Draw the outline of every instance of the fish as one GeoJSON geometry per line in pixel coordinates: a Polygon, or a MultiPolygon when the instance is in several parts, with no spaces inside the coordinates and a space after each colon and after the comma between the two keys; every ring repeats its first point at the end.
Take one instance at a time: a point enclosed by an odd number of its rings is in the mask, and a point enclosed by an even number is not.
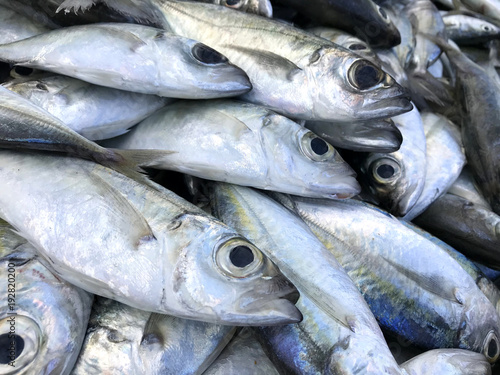
{"type": "MultiPolygon", "coordinates": [[[[382,369],[390,369],[394,372],[397,366],[386,344],[377,322],[356,287],[334,257],[316,237],[303,221],[292,212],[266,196],[250,188],[223,183],[207,182],[207,194],[213,214],[232,227],[262,249],[277,265],[283,273],[298,289],[300,296],[304,296],[327,316],[334,339],[329,340],[327,346],[323,347],[318,358],[303,359],[304,354],[296,353],[291,347],[286,355],[290,363],[286,365],[287,373],[302,373],[303,365],[295,362],[315,362],[318,367],[336,373],[336,369],[342,366],[349,374],[360,368],[367,371],[373,368],[373,372],[383,373],[382,369]],[[368,357],[363,361],[359,361],[359,356],[368,357]]],[[[309,329],[300,325],[272,331],[282,336],[291,331],[295,332],[309,329]]],[[[308,328],[312,323],[306,323],[308,328]]],[[[280,363],[285,361],[281,358],[280,363]]]]}
{"type": "Polygon", "coordinates": [[[426,209],[434,201],[442,195],[449,189],[460,174],[462,169],[466,162],[461,139],[460,129],[445,117],[431,112],[422,112],[421,115],[426,138],[426,168],[425,183],[419,198],[413,207],[402,219],[411,221],[426,209]]]}
{"type": "Polygon", "coordinates": [[[491,207],[481,193],[480,193],[469,166],[466,165],[459,176],[448,190],[447,193],[455,195],[464,198],[473,203],[477,205],[483,206],[491,211],[491,207]]]}
{"type": "Polygon", "coordinates": [[[77,359],[83,340],[92,305],[93,296],[79,288],[63,280],[42,262],[37,258],[35,249],[23,238],[17,235],[12,227],[2,220],[0,226],[0,275],[3,281],[0,285],[0,291],[3,297],[0,306],[0,346],[2,350],[0,361],[0,372],[6,374],[41,374],[66,375],[70,373],[77,359]]]}
{"type": "Polygon", "coordinates": [[[300,321],[301,315],[292,302],[298,298],[297,290],[259,249],[233,230],[175,194],[152,182],[152,186],[142,184],[108,168],[82,159],[33,153],[2,150],[0,154],[0,174],[6,188],[0,190],[0,216],[10,223],[19,233],[30,241],[40,254],[63,279],[90,292],[143,310],[212,323],[231,325],[285,324],[300,321]],[[244,265],[239,260],[241,251],[247,255],[244,265]]]}
{"type": "Polygon", "coordinates": [[[127,134],[104,143],[108,147],[131,150],[135,149],[168,150],[163,158],[155,159],[151,164],[145,163],[145,167],[173,170],[202,178],[271,190],[277,190],[305,196],[333,198],[348,198],[360,193],[360,187],[355,178],[355,173],[332,146],[320,137],[289,119],[265,108],[247,103],[225,100],[217,101],[179,101],[167,106],[146,119],[135,127],[127,134]]]}
{"type": "Polygon", "coordinates": [[[17,65],[44,70],[73,77],[93,84],[140,93],[171,97],[195,99],[225,97],[243,94],[251,89],[251,85],[246,74],[239,68],[230,63],[226,57],[202,43],[175,35],[161,29],[140,25],[116,23],[102,23],[97,24],[67,27],[55,30],[29,38],[0,46],[0,60],[17,65]]]}
{"type": "Polygon", "coordinates": [[[492,364],[500,357],[499,324],[500,318],[495,308],[482,292],[468,273],[446,252],[432,242],[408,228],[391,215],[375,206],[353,200],[338,201],[313,199],[292,196],[294,209],[338,260],[361,292],[381,326],[426,349],[453,347],[483,353],[492,364]]]}
{"type": "Polygon", "coordinates": [[[325,0],[317,0],[306,3],[299,0],[278,0],[279,3],[298,10],[302,14],[313,20],[317,24],[338,28],[342,29],[364,40],[374,47],[389,48],[398,45],[401,41],[401,37],[398,30],[387,13],[384,7],[378,5],[374,2],[370,0],[339,1],[325,0]]]}
{"type": "Polygon", "coordinates": [[[497,25],[500,21],[500,5],[497,1],[493,0],[460,0],[461,3],[466,7],[478,13],[486,16],[492,19],[497,25]]]}
{"type": "Polygon", "coordinates": [[[162,14],[162,26],[166,29],[180,35],[198,40],[221,52],[247,73],[252,84],[252,90],[238,97],[242,100],[261,105],[293,119],[328,121],[347,121],[389,117],[409,111],[412,107],[407,92],[379,67],[348,50],[285,23],[209,4],[168,1],[159,3],[151,0],[147,6],[162,14]]]}
{"type": "Polygon", "coordinates": [[[361,152],[374,152],[387,153],[396,152],[400,148],[403,141],[402,135],[400,131],[391,119],[382,119],[369,121],[348,123],[331,123],[315,121],[310,121],[306,122],[305,126],[335,147],[361,152]]]}
{"type": "Polygon", "coordinates": [[[149,375],[160,374],[183,375],[203,373],[229,342],[235,333],[236,327],[218,325],[177,318],[172,316],[148,312],[130,307],[115,301],[97,296],[93,306],[83,346],[72,374],[76,375],[109,374],[140,374],[149,375]]]}
{"type": "Polygon", "coordinates": [[[248,328],[244,328],[231,341],[217,358],[202,375],[220,375],[233,374],[237,373],[241,375],[252,375],[256,374],[279,375],[279,373],[265,353],[262,347],[257,341],[253,332],[248,328]]]}
{"type": "Polygon", "coordinates": [[[405,216],[417,202],[424,188],[426,172],[426,143],[423,123],[420,113],[415,107],[411,112],[392,118],[404,138],[398,151],[391,153],[375,153],[363,154],[356,156],[351,164],[359,173],[361,183],[374,198],[379,202],[380,206],[396,216],[405,216]]]}
{"type": "Polygon", "coordinates": [[[17,13],[9,8],[0,5],[0,44],[5,44],[24,39],[49,31],[50,29],[17,13]]]}
{"type": "Polygon", "coordinates": [[[126,133],[130,127],[137,124],[165,105],[174,101],[168,98],[131,92],[109,88],[92,84],[65,76],[50,74],[37,79],[14,79],[2,86],[24,97],[62,121],[67,126],[79,134],[90,140],[100,140],[115,137],[126,133]]]}
{"type": "Polygon", "coordinates": [[[487,42],[493,39],[498,39],[500,36],[500,28],[494,24],[483,19],[477,18],[470,15],[462,14],[445,14],[442,18],[446,28],[446,33],[448,37],[460,45],[479,44],[487,42]]]}

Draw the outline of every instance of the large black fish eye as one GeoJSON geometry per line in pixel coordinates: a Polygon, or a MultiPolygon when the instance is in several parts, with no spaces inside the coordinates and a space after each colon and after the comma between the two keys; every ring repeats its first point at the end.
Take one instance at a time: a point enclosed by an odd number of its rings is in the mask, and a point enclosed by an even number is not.
{"type": "Polygon", "coordinates": [[[195,58],[199,61],[203,63],[212,65],[216,64],[227,63],[228,59],[224,56],[215,50],[201,43],[197,43],[192,49],[192,53],[195,58]]]}
{"type": "Polygon", "coordinates": [[[493,358],[498,354],[499,348],[497,343],[496,340],[491,340],[489,343],[487,351],[487,354],[489,358],[493,358]]]}
{"type": "Polygon", "coordinates": [[[242,5],[242,0],[225,0],[225,5],[232,8],[237,8],[242,5]]]}
{"type": "Polygon", "coordinates": [[[18,358],[22,354],[24,347],[24,340],[21,336],[17,335],[12,335],[10,338],[8,333],[0,335],[0,348],[3,348],[2,353],[0,356],[0,364],[6,364],[18,358]],[[11,358],[11,354],[14,354],[15,358],[11,358]],[[13,352],[15,353],[11,353],[11,349],[13,352]],[[15,345],[15,349],[13,348],[15,345]]]}
{"type": "Polygon", "coordinates": [[[379,166],[378,165],[376,172],[381,178],[386,179],[390,178],[394,175],[395,171],[395,170],[391,165],[387,164],[383,164],[379,166]]]}
{"type": "Polygon", "coordinates": [[[381,70],[366,60],[357,60],[351,67],[349,71],[349,78],[352,85],[357,88],[361,90],[366,90],[373,87],[377,85],[384,79],[385,73],[381,70]]]}
{"type": "Polygon", "coordinates": [[[312,151],[318,155],[323,155],[327,153],[329,149],[327,144],[323,139],[316,137],[311,140],[311,147],[312,151]]]}
{"type": "Polygon", "coordinates": [[[252,251],[249,247],[240,245],[231,250],[230,255],[229,253],[229,258],[232,264],[237,267],[242,268],[246,267],[254,261],[254,255],[252,251]]]}
{"type": "Polygon", "coordinates": [[[28,76],[33,73],[33,69],[31,68],[19,66],[15,66],[17,67],[14,67],[14,71],[18,74],[22,76],[28,76]]]}

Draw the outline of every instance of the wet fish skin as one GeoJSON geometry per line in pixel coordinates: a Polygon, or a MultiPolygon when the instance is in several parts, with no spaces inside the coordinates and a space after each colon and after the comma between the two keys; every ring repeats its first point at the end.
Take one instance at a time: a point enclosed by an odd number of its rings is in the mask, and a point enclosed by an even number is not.
{"type": "Polygon", "coordinates": [[[272,3],[268,0],[238,0],[234,1],[222,0],[198,0],[196,1],[215,4],[224,6],[233,9],[239,10],[247,13],[251,13],[260,15],[265,17],[272,18],[273,14],[272,3]]]}
{"type": "Polygon", "coordinates": [[[35,246],[42,257],[66,280],[96,294],[145,310],[213,323],[235,325],[285,324],[300,321],[300,314],[291,301],[297,298],[297,291],[270,260],[233,230],[181,198],[158,185],[146,186],[112,170],[85,160],[36,154],[0,151],[0,174],[7,187],[0,191],[0,216],[8,221],[35,246]],[[248,267],[236,268],[229,255],[237,246],[255,256],[248,267]]]}
{"type": "Polygon", "coordinates": [[[241,102],[222,100],[200,102],[180,101],[169,105],[148,118],[131,130],[128,134],[104,143],[109,147],[125,149],[152,149],[169,150],[170,153],[148,165],[155,168],[173,170],[207,179],[222,181],[264,189],[282,191],[293,194],[316,197],[337,198],[347,198],[359,193],[360,188],[355,178],[355,173],[331,145],[296,123],[263,107],[241,102]]]}
{"type": "Polygon", "coordinates": [[[333,253],[362,293],[380,324],[387,329],[400,335],[423,348],[453,347],[477,351],[487,355],[490,362],[495,362],[500,356],[499,316],[495,308],[476,285],[475,280],[448,254],[430,241],[407,228],[392,216],[376,207],[355,200],[337,201],[316,200],[292,196],[296,210],[318,237],[333,253]]]}
{"type": "Polygon", "coordinates": [[[477,205],[483,206],[491,211],[491,207],[479,191],[469,166],[466,165],[459,176],[448,190],[447,193],[455,195],[464,198],[477,205]]]}
{"type": "Polygon", "coordinates": [[[421,113],[426,139],[426,171],[424,187],[420,196],[414,206],[402,219],[411,221],[421,213],[434,201],[446,192],[458,177],[466,161],[462,146],[460,131],[458,127],[443,116],[429,112],[423,112],[421,113]]]}
{"type": "Polygon", "coordinates": [[[470,9],[476,12],[484,15],[494,20],[498,24],[500,21],[500,5],[497,1],[493,0],[461,0],[461,3],[470,9]]]}
{"type": "Polygon", "coordinates": [[[100,140],[114,137],[126,133],[131,126],[135,125],[165,105],[172,102],[172,99],[150,95],[136,93],[99,86],[65,76],[55,75],[51,74],[37,79],[15,79],[3,85],[10,90],[24,97],[62,121],[66,125],[89,140],[100,140]]]}
{"type": "Polygon", "coordinates": [[[182,375],[201,374],[219,354],[234,335],[236,327],[223,326],[177,318],[167,315],[152,313],[133,308],[112,300],[98,297],[94,303],[83,347],[72,373],[74,375],[111,374],[177,374],[182,375]]]}
{"type": "Polygon", "coordinates": [[[409,111],[412,107],[407,98],[407,92],[388,75],[379,68],[347,50],[284,23],[207,4],[168,1],[161,3],[161,11],[164,17],[164,27],[180,35],[196,39],[220,51],[249,75],[253,88],[250,92],[241,96],[243,100],[262,105],[291,118],[302,119],[313,119],[325,121],[347,121],[388,117],[409,111]]]}
{"type": "Polygon", "coordinates": [[[0,5],[0,44],[4,44],[27,38],[49,31],[49,29],[21,15],[10,9],[0,5]]]}
{"type": "Polygon", "coordinates": [[[415,107],[411,112],[392,118],[404,138],[398,151],[391,153],[373,153],[357,157],[354,163],[359,162],[359,174],[361,184],[366,186],[371,194],[379,201],[381,206],[397,217],[406,215],[417,202],[424,187],[426,171],[425,159],[426,145],[423,123],[419,112],[415,107]]]}
{"type": "Polygon", "coordinates": [[[353,1],[345,0],[341,1],[325,0],[318,0],[311,2],[305,3],[299,0],[279,0],[279,3],[296,9],[301,13],[312,19],[317,24],[343,29],[356,36],[364,40],[374,47],[389,48],[398,45],[401,41],[401,37],[398,30],[391,20],[384,8],[376,4],[370,0],[359,0],[353,1]]]}
{"type": "Polygon", "coordinates": [[[0,289],[4,298],[0,310],[0,340],[3,352],[0,367],[2,373],[31,374],[69,374],[76,360],[82,344],[91,308],[93,297],[86,292],[62,280],[37,259],[35,249],[23,239],[12,232],[13,228],[2,221],[0,225],[0,276],[6,281],[1,284],[0,289]],[[15,329],[17,352],[13,365],[9,365],[8,350],[13,339],[9,335],[13,320],[15,329]],[[15,303],[7,304],[7,297],[14,299],[15,303]],[[16,280],[8,283],[11,278],[16,280]]]}
{"type": "Polygon", "coordinates": [[[376,120],[363,122],[343,123],[332,123],[313,121],[308,121],[305,126],[316,134],[323,138],[335,147],[361,152],[374,152],[389,153],[397,151],[400,148],[403,138],[401,133],[392,120],[387,119],[376,120]]]}
{"type": "Polygon", "coordinates": [[[407,361],[400,366],[407,371],[408,375],[432,375],[436,374],[457,375],[491,375],[491,366],[486,359],[484,355],[475,352],[459,349],[434,349],[426,352],[407,361]]]}
{"type": "Polygon", "coordinates": [[[234,96],[248,92],[251,88],[247,75],[239,68],[229,63],[227,59],[219,53],[196,41],[177,36],[160,29],[139,25],[115,23],[103,23],[90,25],[75,26],[54,30],[31,38],[0,46],[0,59],[17,65],[46,70],[80,79],[98,85],[147,94],[171,97],[196,99],[234,96]]]}
{"type": "MultiPolygon", "coordinates": [[[[317,324],[312,323],[312,316],[305,325],[287,326],[282,329],[268,331],[272,346],[289,352],[279,354],[293,360],[284,366],[285,359],[274,359],[293,373],[300,373],[310,367],[336,373],[340,367],[346,373],[354,373],[360,368],[365,371],[397,373],[398,368],[387,346],[377,323],[355,286],[334,258],[314,235],[303,221],[292,212],[260,193],[250,188],[220,183],[207,183],[210,203],[214,214],[263,249],[270,258],[275,261],[280,269],[296,286],[301,296],[298,301],[299,309],[306,303],[314,305],[313,309],[322,311],[323,316],[317,324]],[[317,353],[310,353],[316,339],[304,337],[303,331],[308,331],[312,334],[324,335],[316,340],[322,341],[322,346],[317,353]],[[318,325],[324,326],[329,325],[330,332],[323,334],[317,332],[318,325]],[[289,335],[292,343],[290,348],[284,337],[289,335]],[[309,353],[313,358],[303,359],[309,353]]],[[[281,198],[282,194],[270,193],[281,198]]]]}
{"type": "Polygon", "coordinates": [[[498,39],[500,36],[500,28],[494,24],[482,19],[477,18],[463,14],[452,14],[443,16],[443,21],[446,27],[446,32],[448,37],[460,45],[467,45],[471,44],[474,45],[481,44],[493,39],[498,39]]]}

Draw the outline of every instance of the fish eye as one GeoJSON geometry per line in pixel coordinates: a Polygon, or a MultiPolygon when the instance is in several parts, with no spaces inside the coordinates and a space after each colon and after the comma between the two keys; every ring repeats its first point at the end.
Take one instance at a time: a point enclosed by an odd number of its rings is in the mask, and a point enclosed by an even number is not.
{"type": "Polygon", "coordinates": [[[304,155],[313,161],[321,162],[330,160],[335,157],[336,153],[334,148],[328,143],[324,140],[311,132],[309,131],[302,135],[300,142],[300,148],[304,155]]]}
{"type": "Polygon", "coordinates": [[[226,63],[229,61],[226,57],[215,50],[201,43],[197,43],[192,49],[192,55],[199,61],[205,64],[213,65],[218,64],[226,63]]]}
{"type": "Polygon", "coordinates": [[[241,0],[223,0],[223,4],[228,7],[236,9],[240,8],[243,5],[243,1],[241,0]]]}
{"type": "Polygon", "coordinates": [[[380,69],[368,61],[366,60],[356,60],[351,66],[348,73],[349,82],[356,88],[360,90],[366,90],[374,87],[381,83],[385,77],[385,73],[380,69]]]}
{"type": "Polygon", "coordinates": [[[32,74],[34,70],[31,68],[19,66],[15,66],[17,67],[14,67],[14,72],[21,76],[28,76],[32,74]]]}
{"type": "Polygon", "coordinates": [[[394,160],[389,158],[382,158],[377,160],[370,165],[370,170],[372,175],[376,181],[382,183],[389,182],[393,180],[398,176],[400,172],[400,168],[398,163],[394,160]]]}
{"type": "Polygon", "coordinates": [[[486,357],[487,357],[488,361],[492,363],[496,361],[500,355],[500,345],[497,337],[493,331],[490,331],[486,337],[484,342],[483,353],[486,357]]]}
{"type": "Polygon", "coordinates": [[[260,271],[264,264],[264,256],[260,250],[243,238],[232,238],[218,246],[215,256],[215,262],[225,275],[234,278],[245,278],[253,275],[260,271]]]}
{"type": "Polygon", "coordinates": [[[29,365],[36,357],[39,351],[42,336],[40,328],[36,322],[30,318],[22,315],[15,315],[14,317],[10,316],[0,320],[0,348],[5,349],[0,358],[0,364],[4,365],[14,360],[16,371],[19,371],[29,365]],[[15,333],[13,333],[11,328],[13,320],[15,323],[15,333]]]}
{"type": "Polygon", "coordinates": [[[483,27],[482,27],[484,31],[488,32],[492,30],[491,29],[488,25],[483,25],[483,27]]]}
{"type": "Polygon", "coordinates": [[[366,50],[367,48],[366,46],[360,43],[354,43],[356,44],[352,44],[347,47],[351,50],[356,51],[362,50],[366,50]]]}

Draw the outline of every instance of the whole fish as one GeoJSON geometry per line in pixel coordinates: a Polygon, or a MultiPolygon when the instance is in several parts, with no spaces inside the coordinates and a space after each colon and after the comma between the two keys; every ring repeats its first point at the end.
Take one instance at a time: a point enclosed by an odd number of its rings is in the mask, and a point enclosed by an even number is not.
{"type": "Polygon", "coordinates": [[[164,30],[140,25],[113,23],[98,24],[69,27],[55,30],[26,39],[0,46],[0,60],[18,65],[50,71],[80,79],[98,85],[147,94],[155,94],[161,96],[196,99],[233,96],[245,93],[251,89],[247,75],[240,69],[228,62],[227,58],[204,44],[169,33],[164,30]]]}
{"type": "Polygon", "coordinates": [[[66,375],[70,373],[75,363],[83,341],[92,305],[92,295],[62,280],[39,261],[35,255],[35,249],[22,238],[13,233],[13,229],[2,221],[0,225],[0,275],[3,281],[0,285],[0,291],[3,297],[0,306],[0,374],[39,374],[66,375]]]}
{"type": "Polygon", "coordinates": [[[50,30],[42,25],[31,20],[21,15],[10,9],[0,5],[0,44],[4,44],[23,39],[46,32],[50,30]]]}
{"type": "Polygon", "coordinates": [[[151,182],[152,187],[141,184],[121,174],[92,162],[74,158],[7,151],[0,151],[0,178],[4,185],[0,192],[0,216],[10,223],[33,244],[42,257],[66,280],[89,291],[143,310],[220,324],[239,325],[284,324],[300,321],[301,315],[290,300],[297,300],[297,291],[278,269],[261,251],[230,228],[173,193],[151,182]]]}
{"type": "Polygon", "coordinates": [[[335,147],[362,152],[375,152],[388,153],[397,151],[400,147],[403,140],[401,133],[392,120],[388,119],[375,120],[361,122],[343,123],[331,123],[315,121],[310,121],[306,122],[305,126],[316,134],[323,138],[335,147]]]}
{"type": "Polygon", "coordinates": [[[486,359],[484,355],[470,351],[459,349],[437,349],[428,351],[405,362],[400,366],[406,371],[408,375],[433,375],[437,374],[448,375],[491,375],[491,366],[486,359]]]}
{"type": "Polygon", "coordinates": [[[500,28],[494,24],[485,20],[464,14],[446,14],[442,18],[446,28],[446,33],[448,37],[456,42],[457,44],[464,45],[472,44],[472,45],[484,43],[490,40],[500,38],[500,28]]]}
{"type": "Polygon", "coordinates": [[[125,133],[131,126],[135,125],[168,103],[173,101],[167,98],[119,90],[95,85],[68,77],[53,74],[49,76],[31,80],[21,79],[13,80],[3,85],[10,90],[24,97],[62,121],[66,125],[89,140],[98,140],[115,137],[125,133]]]}
{"type": "Polygon", "coordinates": [[[434,201],[446,192],[458,177],[466,161],[462,146],[460,131],[458,127],[443,116],[429,112],[424,112],[421,114],[426,138],[426,171],[424,187],[421,194],[416,203],[413,207],[403,218],[410,221],[422,213],[434,201]]]}
{"type": "MultiPolygon", "coordinates": [[[[377,323],[361,295],[335,258],[314,235],[304,222],[293,213],[273,200],[250,188],[220,183],[208,183],[210,204],[215,215],[259,246],[277,264],[280,269],[294,284],[302,295],[325,314],[330,324],[332,339],[328,339],[324,347],[319,351],[318,358],[302,359],[304,354],[312,354],[307,351],[303,354],[296,353],[292,347],[288,356],[294,359],[286,365],[288,373],[301,374],[306,366],[302,361],[310,364],[315,362],[314,367],[337,373],[339,368],[344,368],[344,373],[354,373],[358,371],[377,373],[396,373],[397,365],[392,357],[377,323]]],[[[291,331],[295,332],[310,329],[304,328],[288,326],[281,330],[272,330],[272,332],[281,332],[281,336],[291,331]]],[[[305,327],[310,327],[310,321],[305,327]]]]}
{"type": "Polygon", "coordinates": [[[312,119],[327,121],[347,121],[377,118],[385,118],[409,111],[413,107],[408,100],[406,91],[381,69],[353,52],[287,24],[255,15],[238,12],[219,6],[192,2],[158,1],[151,0],[143,7],[150,7],[162,14],[164,28],[180,35],[198,40],[221,52],[247,73],[253,86],[252,90],[240,98],[253,103],[263,105],[291,118],[312,119]]]}
{"type": "Polygon", "coordinates": [[[396,216],[405,216],[417,202],[424,187],[426,172],[426,142],[422,119],[418,110],[414,108],[411,112],[392,118],[404,138],[398,151],[391,153],[372,153],[355,157],[358,162],[361,182],[367,187],[369,192],[379,201],[381,206],[396,216]]]}
{"type": "Polygon", "coordinates": [[[318,24],[342,29],[366,41],[374,47],[382,47],[389,48],[399,44],[402,41],[398,30],[384,8],[379,6],[370,0],[318,0],[306,2],[298,0],[279,0],[278,3],[294,8],[318,24]]]}
{"type": "Polygon", "coordinates": [[[316,200],[299,197],[292,197],[295,209],[319,238],[332,252],[362,293],[380,324],[387,329],[424,348],[437,348],[452,347],[482,352],[492,364],[500,357],[499,324],[500,318],[495,308],[482,292],[467,272],[446,252],[424,237],[419,235],[379,208],[353,200],[344,201],[316,200]]]}
{"type": "Polygon", "coordinates": [[[251,104],[233,101],[179,102],[168,106],[146,119],[124,136],[104,143],[108,146],[129,149],[169,150],[164,157],[144,166],[173,170],[208,179],[307,196],[334,198],[348,198],[359,193],[360,188],[355,178],[355,173],[332,146],[313,133],[294,122],[265,108],[251,104]]]}
{"type": "Polygon", "coordinates": [[[205,370],[223,349],[233,336],[236,329],[230,326],[223,326],[177,318],[167,315],[152,313],[136,309],[112,300],[98,297],[94,303],[84,343],[76,364],[73,370],[72,375],[90,375],[111,374],[176,375],[202,374],[205,370]]]}
{"type": "Polygon", "coordinates": [[[279,375],[279,373],[270,360],[264,352],[262,347],[257,341],[253,332],[249,329],[244,329],[237,334],[217,358],[202,375],[224,375],[228,374],[253,375],[259,374],[274,375],[279,375]]]}

